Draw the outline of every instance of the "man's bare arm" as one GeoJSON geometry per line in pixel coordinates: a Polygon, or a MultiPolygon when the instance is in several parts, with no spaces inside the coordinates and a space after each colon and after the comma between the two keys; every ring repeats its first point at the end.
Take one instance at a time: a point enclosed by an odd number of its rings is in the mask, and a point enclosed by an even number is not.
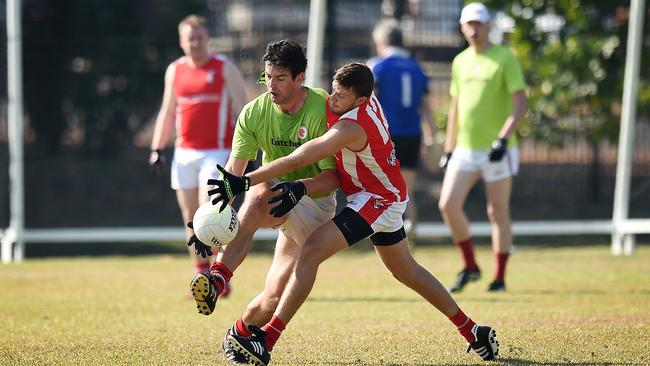
{"type": "Polygon", "coordinates": [[[262,183],[289,173],[303,167],[317,162],[328,156],[331,156],[344,148],[348,145],[359,141],[366,138],[363,128],[356,123],[343,121],[338,123],[329,130],[323,135],[304,144],[287,156],[273,161],[248,174],[251,186],[262,183]]]}
{"type": "Polygon", "coordinates": [[[522,90],[514,93],[511,95],[513,107],[512,113],[507,119],[499,134],[500,138],[508,139],[517,129],[525,114],[527,110],[527,98],[524,91],[522,90]]]}

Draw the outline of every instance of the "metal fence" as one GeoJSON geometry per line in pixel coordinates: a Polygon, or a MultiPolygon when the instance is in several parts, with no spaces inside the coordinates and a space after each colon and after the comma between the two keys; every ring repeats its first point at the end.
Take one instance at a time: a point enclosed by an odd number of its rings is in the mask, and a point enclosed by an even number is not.
{"type": "MultiPolygon", "coordinates": [[[[27,120],[25,162],[26,186],[26,227],[31,228],[137,226],[181,226],[181,220],[174,195],[169,186],[169,178],[158,180],[149,174],[146,163],[153,123],[160,102],[141,101],[132,95],[162,95],[164,65],[180,54],[175,39],[156,39],[156,34],[146,34],[154,43],[165,45],[166,53],[152,53],[160,67],[152,72],[155,77],[125,98],[120,123],[124,125],[114,137],[120,141],[120,149],[106,154],[95,154],[78,147],[82,140],[96,137],[86,134],[77,117],[60,113],[51,114],[66,116],[63,146],[55,154],[42,148],[40,140],[29,126],[29,119],[39,104],[26,109],[27,120]],[[130,114],[134,110],[145,111],[140,119],[130,114]]],[[[572,136],[561,149],[525,139],[521,143],[521,170],[514,182],[512,212],[514,220],[609,219],[612,214],[616,145],[605,142],[592,146],[579,136],[572,136]]],[[[225,54],[239,66],[249,84],[251,97],[262,90],[254,81],[262,68],[261,59],[267,42],[289,37],[306,45],[309,8],[309,1],[205,0],[205,7],[212,29],[211,48],[225,54]]],[[[462,4],[459,0],[420,1],[416,15],[403,17],[407,46],[426,69],[431,79],[430,98],[440,117],[446,113],[451,59],[465,46],[456,21],[462,4]]],[[[381,1],[340,1],[329,1],[327,31],[322,78],[327,81],[338,66],[354,60],[362,62],[375,54],[370,35],[373,26],[382,16],[381,1]]],[[[630,208],[632,217],[650,217],[650,130],[648,122],[639,122],[637,127],[630,208]]],[[[8,225],[8,193],[6,124],[6,49],[0,49],[0,194],[0,228],[8,225]]],[[[440,221],[437,205],[441,176],[424,168],[437,158],[432,156],[422,167],[416,188],[422,221],[440,221]]],[[[91,39],[87,36],[66,40],[68,47],[97,48],[124,41],[126,35],[106,32],[91,39]]],[[[470,195],[466,210],[472,220],[486,221],[483,189],[479,184],[470,195]]],[[[70,74],[70,63],[33,74],[25,69],[25,82],[35,82],[45,74],[70,74]]],[[[116,74],[115,70],[94,68],[83,76],[95,80],[98,85],[116,74]]],[[[141,14],[147,14],[149,8],[164,7],[169,1],[137,1],[141,14]]],[[[6,39],[3,1],[2,6],[0,36],[6,39]]],[[[99,88],[87,91],[90,99],[103,91],[99,88]]],[[[137,78],[137,72],[129,74],[128,78],[137,78]]],[[[131,20],[135,24],[143,20],[136,18],[131,20]]],[[[175,31],[176,22],[168,25],[175,31]]],[[[187,14],[178,14],[178,20],[187,14]]],[[[72,108],[67,104],[60,109],[72,108]]]]}

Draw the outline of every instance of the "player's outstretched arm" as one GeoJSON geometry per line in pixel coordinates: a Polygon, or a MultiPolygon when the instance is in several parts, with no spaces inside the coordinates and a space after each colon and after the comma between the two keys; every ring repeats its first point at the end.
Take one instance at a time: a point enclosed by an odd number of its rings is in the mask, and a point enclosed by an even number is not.
{"type": "Polygon", "coordinates": [[[327,169],[322,171],[317,175],[313,177],[300,180],[305,184],[307,194],[313,195],[322,194],[334,191],[340,186],[340,179],[336,168],[331,169],[327,169]]]}
{"type": "Polygon", "coordinates": [[[278,183],[271,188],[271,190],[279,193],[269,198],[267,203],[271,204],[280,202],[270,210],[269,214],[275,217],[282,217],[294,208],[305,194],[317,194],[331,192],[340,186],[340,179],[336,169],[329,169],[323,171],[316,176],[309,178],[296,181],[288,181],[278,183]]]}
{"type": "Polygon", "coordinates": [[[348,123],[338,123],[328,130],[325,134],[302,145],[289,155],[273,161],[248,174],[251,186],[265,182],[319,161],[326,157],[333,155],[347,146],[356,143],[361,140],[365,142],[366,136],[363,128],[354,122],[348,123]]]}

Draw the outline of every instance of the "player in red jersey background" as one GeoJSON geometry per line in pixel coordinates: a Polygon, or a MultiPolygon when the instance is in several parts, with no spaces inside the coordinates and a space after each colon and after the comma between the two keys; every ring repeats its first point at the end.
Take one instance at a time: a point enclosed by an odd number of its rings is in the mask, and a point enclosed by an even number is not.
{"type": "MultiPolygon", "coordinates": [[[[229,157],[235,118],[246,103],[245,85],[239,70],[223,56],[209,53],[207,47],[209,38],[204,18],[190,14],[179,23],[179,40],[184,56],[171,63],[166,70],[164,91],[162,105],[156,121],[149,163],[159,174],[164,160],[161,152],[167,144],[175,128],[176,140],[171,172],[171,186],[176,192],[178,202],[185,225],[192,220],[192,216],[200,204],[208,200],[206,181],[218,177],[217,164],[225,165],[229,157]]],[[[204,258],[194,253],[194,246],[189,246],[189,252],[195,263],[195,273],[209,271],[210,258],[204,258]]],[[[188,227],[186,233],[189,239],[193,233],[188,227]]]]}

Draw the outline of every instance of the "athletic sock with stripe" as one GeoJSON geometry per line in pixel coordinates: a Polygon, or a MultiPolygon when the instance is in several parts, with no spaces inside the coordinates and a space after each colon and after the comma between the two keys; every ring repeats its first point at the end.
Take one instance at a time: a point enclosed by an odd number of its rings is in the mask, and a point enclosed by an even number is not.
{"type": "Polygon", "coordinates": [[[265,346],[268,352],[272,352],[271,351],[279,338],[282,332],[286,327],[283,321],[274,315],[270,321],[265,325],[261,328],[266,332],[265,342],[265,346]]]}
{"type": "Polygon", "coordinates": [[[472,328],[476,323],[470,318],[459,308],[457,313],[453,316],[449,318],[452,323],[456,326],[458,330],[461,334],[470,344],[476,341],[474,336],[472,333],[472,328]]]}

